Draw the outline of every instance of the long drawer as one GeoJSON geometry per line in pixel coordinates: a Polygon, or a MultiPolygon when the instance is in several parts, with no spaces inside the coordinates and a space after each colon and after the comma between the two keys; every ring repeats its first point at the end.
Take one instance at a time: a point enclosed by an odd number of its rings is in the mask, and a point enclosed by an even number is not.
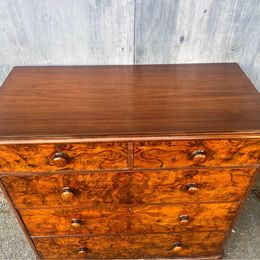
{"type": "Polygon", "coordinates": [[[195,231],[220,231],[227,232],[238,209],[239,205],[234,203],[210,204],[196,204],[166,205],[158,205],[105,208],[67,209],[32,209],[20,210],[20,214],[31,236],[37,236],[60,235],[91,234],[148,233],[172,232],[195,231]]]}
{"type": "Polygon", "coordinates": [[[135,142],[134,147],[134,168],[146,168],[150,169],[155,168],[166,168],[183,167],[198,166],[198,165],[218,167],[235,166],[239,166],[256,165],[260,163],[260,139],[226,139],[222,140],[188,140],[166,141],[145,141],[135,142]]]}
{"type": "Polygon", "coordinates": [[[0,145],[0,172],[49,172],[63,170],[92,170],[115,169],[128,169],[128,144],[123,142],[109,143],[99,143],[52,144],[11,145],[0,145]]]}
{"type": "Polygon", "coordinates": [[[192,233],[172,234],[153,234],[101,236],[79,237],[36,238],[32,239],[41,257],[47,259],[66,259],[99,258],[97,259],[107,258],[111,259],[118,258],[147,258],[152,257],[156,258],[182,256],[202,256],[217,255],[220,249],[221,243],[225,236],[225,233],[215,232],[190,232],[192,233]]]}
{"type": "Polygon", "coordinates": [[[245,168],[241,169],[224,169],[212,170],[208,169],[186,170],[165,170],[146,172],[99,172],[88,174],[54,174],[43,176],[33,175],[20,177],[16,176],[6,176],[2,178],[4,184],[12,198],[16,208],[68,207],[82,207],[92,205],[144,204],[165,203],[206,202],[233,202],[242,200],[256,170],[253,168],[245,168]]]}

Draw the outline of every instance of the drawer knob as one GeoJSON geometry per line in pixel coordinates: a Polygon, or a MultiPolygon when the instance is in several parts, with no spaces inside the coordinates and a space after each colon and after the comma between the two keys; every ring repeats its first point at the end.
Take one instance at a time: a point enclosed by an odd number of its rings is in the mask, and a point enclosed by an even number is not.
{"type": "Polygon", "coordinates": [[[201,164],[205,162],[206,160],[206,155],[204,151],[202,150],[197,150],[193,152],[192,155],[193,162],[196,164],[201,164]]]}
{"type": "Polygon", "coordinates": [[[62,167],[66,166],[69,161],[69,158],[67,154],[62,152],[58,152],[54,154],[53,159],[53,164],[57,167],[62,167]]]}
{"type": "Polygon", "coordinates": [[[79,229],[81,226],[81,221],[79,219],[75,218],[73,218],[72,221],[71,226],[76,229],[79,229]]]}
{"type": "Polygon", "coordinates": [[[195,183],[190,183],[186,185],[186,188],[190,193],[194,193],[199,191],[198,185],[195,183]]]}
{"type": "Polygon", "coordinates": [[[181,224],[185,224],[184,225],[189,223],[189,216],[187,215],[181,215],[179,218],[181,224]]]}
{"type": "Polygon", "coordinates": [[[82,258],[86,257],[88,252],[88,249],[86,248],[79,248],[78,252],[78,256],[82,258]]]}
{"type": "Polygon", "coordinates": [[[69,187],[65,187],[61,190],[63,191],[61,195],[62,198],[64,202],[69,202],[73,199],[74,195],[72,191],[69,187]]]}
{"type": "Polygon", "coordinates": [[[179,242],[177,242],[173,244],[172,252],[173,251],[175,253],[177,253],[183,250],[182,244],[179,242]]]}

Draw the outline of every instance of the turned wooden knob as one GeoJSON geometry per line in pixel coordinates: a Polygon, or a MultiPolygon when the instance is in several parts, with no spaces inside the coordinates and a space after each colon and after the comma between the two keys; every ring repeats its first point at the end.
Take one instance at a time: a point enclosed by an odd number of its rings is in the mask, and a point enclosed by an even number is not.
{"type": "Polygon", "coordinates": [[[172,252],[173,251],[175,253],[177,253],[183,250],[182,244],[179,242],[177,242],[173,244],[172,252]]]}
{"type": "Polygon", "coordinates": [[[78,256],[82,258],[86,257],[87,255],[88,249],[86,248],[79,248],[78,252],[78,256]]]}
{"type": "Polygon", "coordinates": [[[79,229],[81,226],[81,220],[77,219],[78,218],[73,218],[72,221],[71,226],[76,229],[79,229]]]}
{"type": "Polygon", "coordinates": [[[62,167],[66,166],[69,160],[69,158],[67,154],[62,152],[58,152],[54,154],[53,157],[53,164],[57,167],[62,167]]]}
{"type": "Polygon", "coordinates": [[[195,183],[190,183],[186,185],[186,189],[189,191],[187,192],[194,193],[199,191],[198,185],[195,183]]]}
{"type": "Polygon", "coordinates": [[[192,155],[193,162],[196,164],[201,164],[205,162],[206,160],[206,155],[204,151],[202,150],[197,150],[193,152],[192,155]]]}
{"type": "Polygon", "coordinates": [[[185,224],[184,225],[189,223],[189,216],[187,215],[181,215],[179,218],[181,224],[185,224]]]}
{"type": "Polygon", "coordinates": [[[73,198],[74,195],[72,191],[69,187],[65,187],[61,190],[63,191],[61,195],[61,196],[63,200],[63,201],[68,202],[70,202],[73,198]]]}

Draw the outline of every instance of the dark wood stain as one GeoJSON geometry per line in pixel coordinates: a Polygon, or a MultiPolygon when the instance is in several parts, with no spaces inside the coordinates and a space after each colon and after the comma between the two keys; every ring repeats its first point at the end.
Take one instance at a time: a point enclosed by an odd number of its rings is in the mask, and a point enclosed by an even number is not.
{"type": "Polygon", "coordinates": [[[260,106],[260,96],[237,64],[187,64],[181,65],[113,66],[61,67],[15,67],[0,90],[0,136],[2,140],[13,140],[19,138],[37,139],[43,137],[57,137],[122,136],[134,136],[150,134],[162,136],[170,134],[224,133],[242,132],[251,133],[260,133],[260,120],[259,116],[260,106]]]}

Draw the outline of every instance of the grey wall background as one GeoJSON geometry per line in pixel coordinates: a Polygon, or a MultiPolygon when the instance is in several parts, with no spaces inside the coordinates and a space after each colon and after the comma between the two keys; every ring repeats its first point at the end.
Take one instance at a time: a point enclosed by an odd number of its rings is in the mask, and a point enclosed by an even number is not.
{"type": "Polygon", "coordinates": [[[254,0],[117,0],[0,0],[0,84],[5,78],[13,65],[59,65],[122,64],[176,63],[223,62],[238,62],[260,92],[260,0],[254,0]]]}

